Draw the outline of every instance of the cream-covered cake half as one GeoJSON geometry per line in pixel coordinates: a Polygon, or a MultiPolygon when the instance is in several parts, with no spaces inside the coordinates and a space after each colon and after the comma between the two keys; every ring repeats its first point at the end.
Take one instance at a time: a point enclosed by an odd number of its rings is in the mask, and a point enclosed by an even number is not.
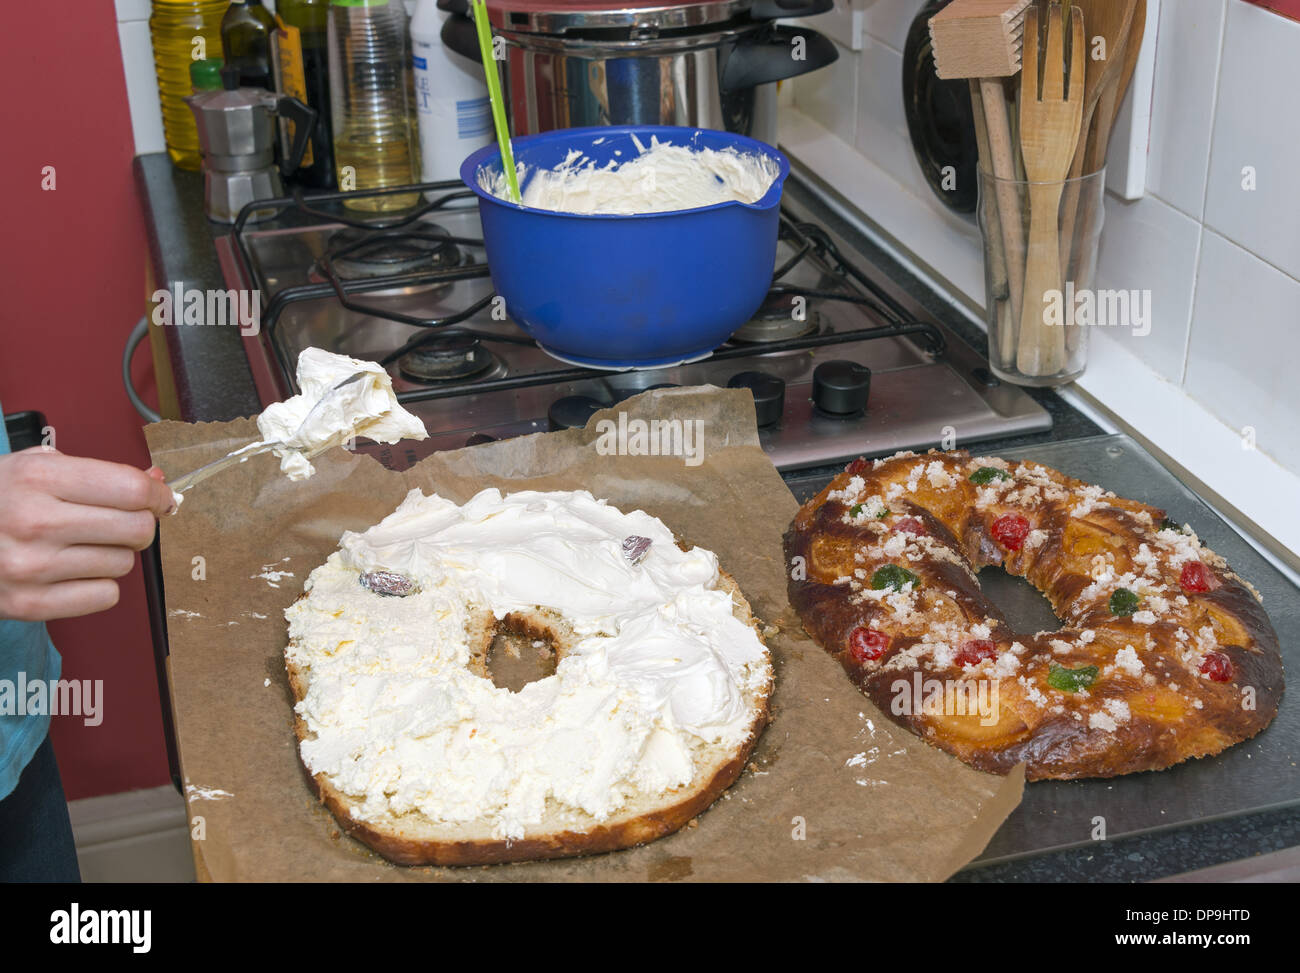
{"type": "Polygon", "coordinates": [[[493,851],[481,860],[501,860],[503,848],[525,842],[524,857],[577,853],[646,840],[645,817],[706,798],[700,810],[732,782],[765,720],[773,676],[770,657],[742,595],[707,549],[681,549],[664,523],[641,511],[625,513],[585,492],[501,492],[488,488],[462,505],[414,489],[391,515],[363,533],[345,532],[339,549],[309,576],[303,597],[287,609],[290,642],[284,656],[295,691],[301,760],[346,826],[418,847],[389,857],[409,861],[476,860],[442,853],[448,843],[476,843],[493,851]],[[494,685],[481,662],[500,620],[509,628],[552,633],[559,660],[554,673],[515,691],[494,685]],[[367,581],[398,578],[399,597],[367,581]],[[605,840],[584,846],[580,836],[600,834],[605,840]]]}

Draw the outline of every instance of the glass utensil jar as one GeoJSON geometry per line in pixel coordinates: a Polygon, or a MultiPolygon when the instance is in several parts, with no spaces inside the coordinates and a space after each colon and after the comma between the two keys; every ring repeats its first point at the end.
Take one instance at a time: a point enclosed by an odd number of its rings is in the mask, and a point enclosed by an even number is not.
{"type": "Polygon", "coordinates": [[[1113,301],[1101,301],[1093,289],[1099,241],[1104,220],[1105,171],[1058,183],[1035,183],[997,178],[981,169],[978,214],[985,259],[986,313],[991,370],[999,377],[1022,386],[1059,386],[1074,380],[1085,371],[1089,328],[1095,325],[1125,323],[1110,319],[1127,313],[1113,301]]]}

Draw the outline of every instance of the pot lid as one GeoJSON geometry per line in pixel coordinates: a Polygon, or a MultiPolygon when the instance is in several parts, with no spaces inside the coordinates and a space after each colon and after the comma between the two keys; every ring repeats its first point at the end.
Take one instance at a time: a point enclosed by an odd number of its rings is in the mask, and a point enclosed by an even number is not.
{"type": "Polygon", "coordinates": [[[652,35],[661,30],[679,30],[724,24],[748,12],[754,0],[653,0],[649,2],[620,2],[611,0],[487,0],[489,19],[494,28],[513,32],[555,34],[611,29],[642,31],[652,35]]]}

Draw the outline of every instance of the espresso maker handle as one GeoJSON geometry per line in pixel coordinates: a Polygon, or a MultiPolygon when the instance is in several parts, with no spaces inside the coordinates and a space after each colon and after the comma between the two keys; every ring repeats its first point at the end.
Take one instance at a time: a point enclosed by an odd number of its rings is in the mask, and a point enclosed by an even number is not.
{"type": "Polygon", "coordinates": [[[287,159],[281,161],[280,170],[282,176],[287,178],[300,166],[318,117],[318,111],[293,96],[282,95],[275,98],[272,110],[275,114],[294,123],[294,141],[287,159]]]}

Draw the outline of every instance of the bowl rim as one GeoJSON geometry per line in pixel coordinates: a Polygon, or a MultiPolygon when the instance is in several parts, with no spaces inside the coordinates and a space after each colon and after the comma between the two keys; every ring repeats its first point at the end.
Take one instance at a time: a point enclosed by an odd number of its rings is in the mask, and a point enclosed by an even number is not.
{"type": "Polygon", "coordinates": [[[783,192],[783,185],[790,172],[790,161],[778,148],[750,136],[697,126],[637,125],[613,125],[555,129],[547,132],[512,138],[512,146],[524,146],[538,142],[559,141],[566,137],[606,135],[611,134],[647,136],[658,136],[661,140],[675,135],[693,138],[700,134],[720,135],[735,141],[736,147],[766,155],[777,162],[778,172],[769,188],[759,200],[749,203],[739,200],[727,200],[705,206],[640,214],[580,213],[537,208],[510,201],[494,195],[478,185],[477,172],[487,164],[500,161],[501,151],[494,141],[469,155],[460,166],[461,180],[479,199],[515,210],[544,216],[595,221],[660,218],[710,212],[730,207],[739,207],[759,211],[768,210],[778,206],[783,192]]]}

